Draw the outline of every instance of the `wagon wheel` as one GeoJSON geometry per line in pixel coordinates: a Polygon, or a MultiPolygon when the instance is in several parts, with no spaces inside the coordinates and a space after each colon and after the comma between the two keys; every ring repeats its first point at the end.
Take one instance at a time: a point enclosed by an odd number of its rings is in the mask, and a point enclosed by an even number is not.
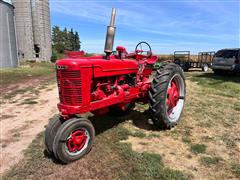
{"type": "Polygon", "coordinates": [[[202,69],[202,71],[207,72],[209,67],[208,68],[208,64],[203,64],[202,69]]]}

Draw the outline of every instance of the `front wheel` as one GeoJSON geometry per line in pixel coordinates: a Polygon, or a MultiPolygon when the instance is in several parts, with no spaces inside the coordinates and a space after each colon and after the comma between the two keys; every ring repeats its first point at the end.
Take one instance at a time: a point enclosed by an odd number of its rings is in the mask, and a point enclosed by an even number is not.
{"type": "Polygon", "coordinates": [[[149,92],[150,104],[150,111],[154,124],[163,129],[169,129],[176,125],[180,119],[181,114],[183,110],[184,106],[186,90],[185,80],[182,68],[176,64],[170,63],[161,69],[157,71],[156,75],[151,84],[151,88],[149,92]]]}
{"type": "Polygon", "coordinates": [[[58,115],[56,115],[52,118],[51,118],[49,123],[47,127],[46,128],[44,135],[45,148],[49,154],[52,154],[53,153],[53,149],[52,147],[55,136],[58,130],[62,123],[61,117],[58,115]]]}
{"type": "Polygon", "coordinates": [[[58,130],[53,143],[53,151],[56,158],[57,156],[59,160],[65,164],[78,160],[90,151],[95,137],[95,131],[93,126],[91,122],[88,120],[81,118],[74,118],[68,120],[64,122],[58,130]]]}

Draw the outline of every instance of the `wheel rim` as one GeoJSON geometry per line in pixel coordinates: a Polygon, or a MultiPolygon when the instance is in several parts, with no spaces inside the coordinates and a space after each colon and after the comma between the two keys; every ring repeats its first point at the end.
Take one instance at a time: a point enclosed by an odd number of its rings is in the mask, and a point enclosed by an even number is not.
{"type": "Polygon", "coordinates": [[[208,69],[208,66],[206,64],[204,67],[204,68],[205,73],[208,69]]]}
{"type": "Polygon", "coordinates": [[[66,144],[65,142],[65,147],[66,151],[69,155],[74,156],[78,155],[84,151],[87,148],[90,138],[89,132],[84,128],[83,128],[76,130],[71,133],[67,139],[66,144]]]}
{"type": "Polygon", "coordinates": [[[166,105],[167,108],[166,109],[168,117],[171,122],[177,122],[181,114],[184,104],[184,94],[185,96],[184,87],[184,82],[182,78],[179,74],[175,74],[170,81],[169,84],[167,92],[166,105]]]}

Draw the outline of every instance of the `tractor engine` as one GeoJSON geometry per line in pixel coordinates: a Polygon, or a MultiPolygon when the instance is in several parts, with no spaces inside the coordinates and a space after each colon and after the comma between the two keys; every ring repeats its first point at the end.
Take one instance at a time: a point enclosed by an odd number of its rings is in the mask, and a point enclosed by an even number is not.
{"type": "Polygon", "coordinates": [[[69,116],[77,114],[83,114],[87,112],[91,112],[98,115],[103,114],[108,112],[110,106],[115,106],[112,108],[117,108],[124,109],[124,106],[138,99],[138,101],[144,101],[144,99],[147,95],[146,93],[150,85],[149,77],[151,74],[151,69],[146,67],[145,64],[140,65],[145,69],[139,69],[139,62],[128,59],[122,60],[113,55],[107,60],[101,56],[91,57],[83,57],[78,59],[58,60],[56,65],[57,71],[57,76],[59,91],[60,102],[58,107],[63,116],[69,116]]]}

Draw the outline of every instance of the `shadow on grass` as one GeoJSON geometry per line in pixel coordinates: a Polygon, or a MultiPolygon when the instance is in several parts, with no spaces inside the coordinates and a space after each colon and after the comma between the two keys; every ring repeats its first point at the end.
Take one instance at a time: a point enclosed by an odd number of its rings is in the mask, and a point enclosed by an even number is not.
{"type": "Polygon", "coordinates": [[[53,163],[57,164],[64,165],[62,162],[57,159],[54,155],[50,153],[45,149],[43,149],[43,154],[45,158],[50,159],[53,163]]]}
{"type": "Polygon", "coordinates": [[[134,126],[135,126],[141,129],[156,131],[159,131],[159,129],[155,126],[148,123],[149,116],[148,111],[148,110],[143,111],[145,112],[141,112],[136,110],[132,110],[131,112],[125,115],[119,116],[112,116],[108,115],[100,116],[94,116],[90,118],[89,118],[93,124],[95,128],[96,135],[100,134],[106,131],[107,130],[112,128],[125,121],[130,120],[133,122],[134,126]]]}
{"type": "MultiPolygon", "coordinates": [[[[92,123],[95,129],[95,133],[96,135],[97,136],[105,132],[106,131],[118,126],[119,124],[128,120],[131,120],[135,126],[141,129],[155,131],[160,131],[160,129],[155,126],[148,123],[149,116],[148,111],[148,110],[143,111],[145,112],[140,112],[136,110],[132,110],[130,113],[120,116],[112,116],[108,115],[98,116],[93,116],[88,118],[92,123]]],[[[46,158],[50,159],[56,164],[62,164],[60,161],[51,154],[50,154],[45,150],[44,149],[43,153],[46,158]]]]}

